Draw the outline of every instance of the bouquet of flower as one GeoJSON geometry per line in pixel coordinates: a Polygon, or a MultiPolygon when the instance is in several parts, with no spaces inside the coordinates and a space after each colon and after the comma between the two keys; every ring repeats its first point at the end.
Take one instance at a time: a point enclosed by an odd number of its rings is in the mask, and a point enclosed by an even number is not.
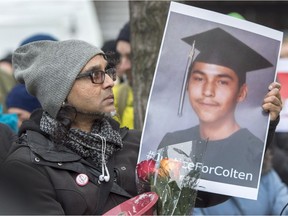
{"type": "Polygon", "coordinates": [[[196,170],[192,170],[185,174],[186,175],[181,175],[183,163],[173,159],[165,158],[161,160],[160,159],[160,163],[152,159],[143,161],[137,165],[138,187],[140,192],[148,191],[150,190],[158,194],[159,198],[157,205],[157,215],[189,215],[191,212],[194,206],[197,194],[195,187],[200,174],[200,172],[196,170]]]}

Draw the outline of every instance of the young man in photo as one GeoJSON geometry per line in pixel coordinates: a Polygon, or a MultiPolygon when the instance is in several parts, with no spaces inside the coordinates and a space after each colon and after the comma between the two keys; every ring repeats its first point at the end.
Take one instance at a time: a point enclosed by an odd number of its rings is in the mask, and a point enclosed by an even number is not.
{"type": "MultiPolygon", "coordinates": [[[[175,151],[175,144],[185,146],[190,140],[197,144],[190,147],[190,152],[185,152],[192,161],[193,169],[197,169],[201,170],[201,179],[224,183],[250,187],[257,187],[261,165],[261,161],[264,149],[264,143],[247,129],[242,127],[236,120],[235,113],[236,108],[239,103],[244,101],[248,93],[248,88],[246,82],[246,73],[257,70],[274,66],[261,55],[233,36],[220,28],[216,28],[205,32],[181,39],[192,46],[195,42],[195,48],[200,51],[189,67],[186,85],[187,85],[187,94],[192,108],[198,117],[199,124],[187,129],[166,134],[160,143],[158,149],[163,149],[163,155],[168,157],[171,152],[175,151]],[[201,159],[194,159],[202,153],[201,159]]],[[[265,111],[270,113],[270,131],[267,141],[268,145],[271,141],[272,135],[278,122],[278,116],[282,107],[280,95],[279,94],[280,84],[276,83],[269,84],[269,91],[264,98],[263,104],[259,104],[265,111]]]]}

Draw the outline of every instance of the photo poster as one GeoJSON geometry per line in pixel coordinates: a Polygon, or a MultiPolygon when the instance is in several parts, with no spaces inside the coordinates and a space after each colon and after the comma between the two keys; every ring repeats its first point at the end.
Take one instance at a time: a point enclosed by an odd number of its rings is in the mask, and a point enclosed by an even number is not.
{"type": "MultiPolygon", "coordinates": [[[[232,141],[234,149],[225,146],[213,145],[213,140],[208,140],[203,159],[203,163],[192,164],[202,171],[197,187],[198,190],[251,199],[257,199],[258,190],[267,134],[268,135],[269,115],[263,111],[261,106],[265,95],[268,91],[268,87],[276,78],[276,70],[283,33],[260,25],[226,15],[174,2],[171,2],[156,67],[145,118],[138,159],[139,162],[153,158],[158,162],[161,158],[159,145],[168,133],[172,133],[168,142],[177,145],[190,141],[191,145],[195,142],[193,136],[187,140],[184,134],[178,141],[177,135],[173,136],[174,131],[188,130],[199,124],[198,118],[190,105],[187,93],[184,99],[182,116],[178,117],[179,100],[188,57],[191,47],[180,39],[215,28],[221,28],[256,51],[271,63],[271,67],[247,73],[246,81],[249,91],[246,99],[237,105],[235,116],[238,123],[242,128],[246,128],[261,141],[261,148],[256,148],[240,135],[240,139],[232,141]],[[246,165],[254,167],[254,171],[245,171],[241,167],[246,165]],[[213,163],[208,166],[205,159],[213,163]]],[[[235,57],[240,54],[235,49],[235,57]]],[[[191,163],[188,168],[191,169],[191,163]]]]}
{"type": "Polygon", "coordinates": [[[280,58],[278,63],[277,72],[277,81],[281,84],[281,88],[280,92],[282,100],[283,107],[281,112],[280,113],[280,121],[278,125],[277,124],[276,132],[283,133],[287,133],[288,131],[288,58],[280,58]]]}

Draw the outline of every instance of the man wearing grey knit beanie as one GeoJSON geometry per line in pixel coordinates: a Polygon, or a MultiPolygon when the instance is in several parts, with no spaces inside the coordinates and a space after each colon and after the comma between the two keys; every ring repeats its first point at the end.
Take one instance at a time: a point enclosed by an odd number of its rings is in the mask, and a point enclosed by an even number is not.
{"type": "Polygon", "coordinates": [[[100,215],[137,194],[135,179],[135,168],[138,154],[141,132],[124,128],[120,128],[118,123],[111,118],[111,113],[115,112],[114,99],[112,88],[116,79],[115,66],[116,59],[110,59],[98,48],[88,43],[78,40],[68,40],[66,41],[41,41],[29,43],[18,48],[13,55],[14,76],[20,83],[24,83],[29,93],[37,97],[43,109],[34,111],[29,120],[24,121],[19,131],[19,138],[16,145],[12,146],[11,153],[3,165],[0,191],[0,214],[85,214],[100,215]]]}

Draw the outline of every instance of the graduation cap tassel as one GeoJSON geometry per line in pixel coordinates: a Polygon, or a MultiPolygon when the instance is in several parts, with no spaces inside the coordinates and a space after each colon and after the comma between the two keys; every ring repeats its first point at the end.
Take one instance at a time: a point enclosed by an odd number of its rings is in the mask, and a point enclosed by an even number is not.
{"type": "Polygon", "coordinates": [[[178,111],[178,116],[181,117],[182,115],[184,101],[186,89],[187,87],[187,80],[189,72],[189,69],[193,59],[195,52],[195,40],[194,40],[190,51],[188,56],[186,68],[184,75],[180,97],[178,111]]]}

